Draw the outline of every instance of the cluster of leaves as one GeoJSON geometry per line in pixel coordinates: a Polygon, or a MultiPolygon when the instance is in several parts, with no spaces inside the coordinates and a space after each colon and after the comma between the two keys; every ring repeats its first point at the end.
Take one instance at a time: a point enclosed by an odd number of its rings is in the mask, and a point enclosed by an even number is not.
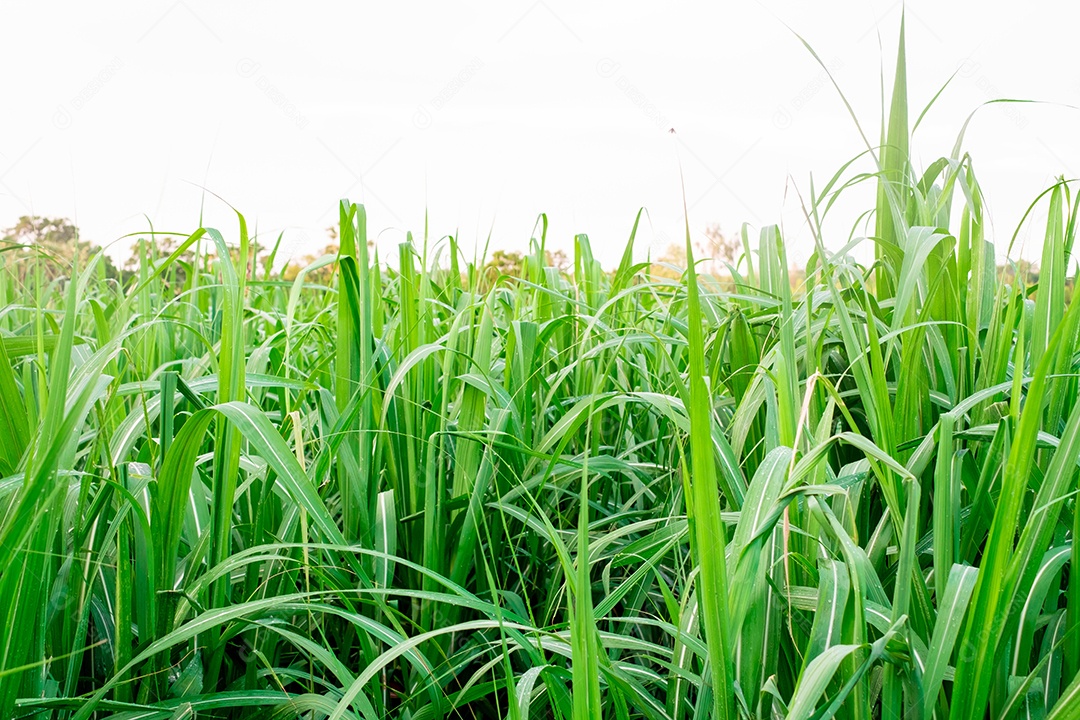
{"type": "MultiPolygon", "coordinates": [[[[91,258],[101,250],[98,246],[81,238],[77,227],[66,219],[34,216],[22,216],[14,226],[2,231],[3,236],[0,240],[0,251],[22,255],[37,255],[49,258],[52,262],[37,264],[37,268],[44,271],[50,280],[67,273],[73,261],[77,260],[81,267],[87,267],[91,258]]],[[[107,256],[101,262],[101,269],[105,277],[118,280],[122,275],[107,256]]],[[[9,263],[13,267],[27,267],[26,263],[19,264],[9,263]]]]}
{"type": "Polygon", "coordinates": [[[370,257],[364,207],[341,203],[336,249],[286,276],[254,245],[241,215],[234,246],[214,229],[199,229],[160,257],[149,247],[127,284],[95,282],[104,260],[95,254],[62,284],[44,279],[72,271],[39,254],[0,254],[0,716],[73,719],[481,717],[587,719],[983,717],[1080,717],[1080,560],[1077,467],[1080,456],[1080,301],[1065,298],[1080,202],[1061,181],[1036,201],[1048,217],[1037,286],[1000,275],[971,161],[956,151],[917,176],[907,157],[906,80],[901,50],[884,150],[869,149],[879,171],[848,177],[846,166],[809,197],[807,212],[817,249],[794,291],[779,228],[766,226],[719,281],[698,271],[688,228],[686,273],[671,279],[634,260],[636,221],[617,271],[604,273],[582,234],[567,270],[547,256],[546,218],[520,263],[509,269],[464,261],[454,238],[402,242],[393,264],[370,257]],[[843,188],[869,180],[879,183],[871,267],[825,247],[824,217],[843,188]],[[310,281],[329,267],[331,285],[310,281]]]}

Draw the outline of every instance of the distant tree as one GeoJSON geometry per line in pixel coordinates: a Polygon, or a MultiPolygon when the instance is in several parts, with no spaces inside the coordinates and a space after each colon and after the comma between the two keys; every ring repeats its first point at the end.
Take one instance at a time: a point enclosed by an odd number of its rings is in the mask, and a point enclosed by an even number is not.
{"type": "Polygon", "coordinates": [[[504,275],[516,278],[521,277],[523,266],[523,255],[519,252],[513,251],[494,250],[484,267],[483,277],[492,281],[504,275]]]}
{"type": "Polygon", "coordinates": [[[687,265],[687,259],[685,245],[681,243],[672,242],[667,245],[659,256],[653,263],[651,269],[652,275],[676,280],[680,278],[687,265]]]}
{"type": "MultiPolygon", "coordinates": [[[[271,258],[269,253],[263,252],[255,255],[249,254],[244,263],[241,263],[239,246],[229,244],[227,248],[229,257],[237,273],[244,273],[248,279],[262,279],[269,276],[267,269],[271,258]]],[[[206,261],[212,265],[220,256],[216,245],[212,245],[205,253],[206,261]]]]}
{"type": "MultiPolygon", "coordinates": [[[[317,253],[309,253],[288,262],[282,270],[282,279],[289,281],[295,280],[301,270],[314,262],[323,255],[337,255],[341,249],[337,243],[331,242],[317,253]]],[[[327,285],[331,282],[336,266],[336,262],[306,273],[305,282],[327,285]]],[[[331,236],[336,239],[336,231],[331,236]]]]}
{"type": "MultiPolygon", "coordinates": [[[[338,227],[330,226],[325,229],[330,242],[319,251],[315,253],[308,253],[297,258],[290,260],[281,270],[281,278],[288,281],[295,280],[301,270],[325,255],[338,255],[340,251],[340,246],[338,242],[338,227]]],[[[336,261],[305,274],[305,282],[326,285],[331,283],[337,268],[336,261]]],[[[373,240],[368,240],[367,244],[369,260],[375,256],[375,245],[373,240]]]]}
{"type": "MultiPolygon", "coordinates": [[[[725,277],[729,275],[726,265],[734,263],[740,248],[739,241],[724,234],[718,224],[712,224],[706,227],[703,238],[693,243],[695,259],[698,263],[699,271],[718,277],[725,277]]],[[[685,269],[687,260],[684,242],[670,242],[655,262],[652,269],[654,275],[677,279],[685,269]]]]}
{"type": "Polygon", "coordinates": [[[739,248],[739,242],[734,238],[730,238],[724,234],[718,224],[712,224],[707,227],[704,233],[704,240],[698,244],[704,257],[710,260],[710,272],[715,275],[727,274],[726,263],[734,264],[739,248]]]}
{"type": "MultiPolygon", "coordinates": [[[[130,273],[136,273],[144,257],[152,262],[169,256],[177,250],[181,243],[181,239],[171,236],[164,236],[151,239],[139,237],[132,246],[131,253],[122,266],[123,270],[130,273]]],[[[182,263],[192,264],[195,259],[195,250],[190,247],[177,258],[182,263]]]]}
{"type": "Polygon", "coordinates": [[[1020,284],[1026,287],[1038,283],[1040,275],[1038,267],[1029,260],[1021,259],[1014,261],[1010,261],[1003,265],[998,266],[998,276],[1001,281],[1011,285],[1015,285],[1020,284]]]}
{"type": "Polygon", "coordinates": [[[553,267],[563,272],[569,271],[570,265],[570,261],[565,251],[561,249],[557,249],[553,251],[545,250],[545,259],[548,266],[553,267]]]}
{"type": "MultiPolygon", "coordinates": [[[[699,274],[712,277],[721,287],[734,288],[729,265],[734,265],[739,253],[740,245],[739,241],[724,234],[718,224],[712,224],[706,227],[702,237],[693,242],[694,257],[699,274]]],[[[680,280],[687,266],[686,243],[681,242],[669,242],[651,266],[652,276],[680,280]]]]}
{"type": "MultiPolygon", "coordinates": [[[[77,257],[79,269],[83,269],[87,267],[92,256],[100,251],[100,247],[93,243],[81,239],[78,228],[66,218],[50,218],[38,216],[22,216],[14,226],[3,231],[2,243],[24,246],[19,252],[27,254],[38,252],[54,260],[45,271],[49,277],[58,277],[66,275],[70,272],[72,263],[77,257]]],[[[106,254],[103,259],[105,276],[110,278],[119,279],[120,273],[106,254]]]]}
{"type": "MultiPolygon", "coordinates": [[[[176,252],[185,238],[162,235],[152,238],[140,238],[133,244],[131,253],[123,266],[126,279],[136,275],[143,262],[148,263],[148,267],[153,267],[176,252]]],[[[219,256],[217,245],[204,239],[199,246],[193,245],[183,251],[165,273],[165,281],[177,291],[184,287],[189,273],[201,266],[204,272],[211,268],[219,256]]],[[[253,241],[249,247],[249,254],[245,264],[247,268],[241,267],[239,246],[228,245],[228,254],[237,272],[250,279],[262,279],[270,277],[272,255],[253,241]]],[[[286,266],[281,272],[285,273],[290,269],[286,266]]]]}
{"type": "MultiPolygon", "coordinates": [[[[121,267],[125,281],[137,276],[141,265],[144,260],[148,263],[148,270],[161,260],[170,256],[179,248],[182,240],[171,235],[152,238],[138,238],[132,246],[131,254],[121,267]]],[[[175,293],[185,286],[189,273],[196,269],[196,259],[194,247],[190,247],[180,254],[163,278],[175,293]]]]}

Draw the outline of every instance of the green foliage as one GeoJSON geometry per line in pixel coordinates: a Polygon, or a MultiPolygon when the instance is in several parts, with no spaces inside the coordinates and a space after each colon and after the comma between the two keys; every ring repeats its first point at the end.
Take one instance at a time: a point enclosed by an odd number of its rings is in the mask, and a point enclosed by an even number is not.
{"type": "MultiPolygon", "coordinates": [[[[66,219],[23,215],[13,227],[1,231],[0,250],[24,259],[44,258],[49,261],[39,264],[40,269],[51,279],[67,274],[73,262],[77,261],[79,268],[85,268],[92,257],[100,250],[98,246],[81,238],[77,227],[66,219]]],[[[117,279],[121,276],[108,256],[101,256],[101,270],[106,278],[117,279]]],[[[15,276],[24,281],[30,262],[22,262],[22,271],[15,276]]],[[[9,258],[9,263],[14,264],[9,258]]]]}
{"type": "Polygon", "coordinates": [[[1060,181],[1037,201],[1049,213],[1041,266],[1000,271],[971,159],[956,152],[920,173],[909,163],[906,82],[902,51],[881,146],[868,148],[878,171],[861,175],[846,165],[806,200],[817,249],[803,274],[789,273],[779,228],[764,227],[755,246],[746,230],[722,281],[693,264],[694,247],[687,232],[685,274],[665,277],[634,261],[635,223],[618,270],[602,273],[585,235],[576,236],[572,264],[547,252],[546,217],[527,251],[469,263],[453,238],[403,242],[390,265],[373,255],[364,207],[342,201],[333,251],[278,272],[239,218],[233,242],[209,227],[167,244],[138,244],[129,276],[102,282],[106,261],[62,222],[28,222],[0,268],[0,718],[512,718],[689,720],[693,718],[1078,717],[1080,690],[1080,556],[1078,507],[1080,307],[1067,271],[1078,214],[1072,186],[1060,181]],[[878,183],[874,265],[826,249],[824,217],[841,191],[866,180],[878,183]]]}

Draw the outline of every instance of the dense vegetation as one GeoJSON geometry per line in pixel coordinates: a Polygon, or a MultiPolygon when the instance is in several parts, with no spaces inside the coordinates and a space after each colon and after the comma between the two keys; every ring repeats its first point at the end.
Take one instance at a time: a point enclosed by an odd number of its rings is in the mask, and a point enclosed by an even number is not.
{"type": "Polygon", "coordinates": [[[338,254],[320,258],[291,280],[262,264],[241,216],[232,244],[214,229],[199,229],[165,256],[146,246],[135,277],[107,273],[101,254],[62,267],[53,256],[14,247],[0,254],[0,718],[672,718],[1080,717],[1080,580],[1075,579],[1080,413],[1077,395],[1080,304],[1066,289],[1078,213],[1067,182],[1057,183],[1032,205],[1048,217],[1038,279],[997,272],[997,258],[1012,248],[989,239],[982,194],[962,146],[918,173],[908,162],[907,91],[902,50],[883,141],[865,155],[877,170],[862,175],[846,166],[805,200],[817,250],[794,290],[778,228],[743,234],[743,256],[723,283],[688,270],[674,281],[633,260],[634,230],[618,270],[605,274],[580,235],[569,272],[548,264],[543,221],[516,277],[465,261],[453,237],[403,243],[393,264],[370,257],[364,207],[341,203],[338,254]],[[863,182],[879,188],[869,227],[854,236],[876,248],[869,268],[825,238],[824,219],[838,195],[863,182]]]}

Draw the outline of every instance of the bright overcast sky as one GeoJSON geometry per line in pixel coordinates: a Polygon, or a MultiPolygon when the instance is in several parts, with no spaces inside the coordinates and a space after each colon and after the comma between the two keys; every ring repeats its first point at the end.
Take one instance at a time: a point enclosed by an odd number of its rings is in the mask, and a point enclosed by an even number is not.
{"type": "MultiPolygon", "coordinates": [[[[889,1],[686,3],[516,1],[495,3],[225,2],[0,2],[0,93],[7,103],[0,121],[0,228],[29,213],[74,218],[86,238],[102,244],[147,227],[189,232],[198,226],[204,187],[240,210],[265,239],[284,231],[286,255],[321,249],[341,196],[367,203],[370,231],[386,249],[423,228],[426,209],[433,238],[456,232],[468,247],[493,229],[492,246],[524,250],[538,214],[549,214],[549,243],[568,249],[575,233],[587,232],[605,265],[617,262],[639,207],[650,213],[639,252],[679,239],[682,223],[681,159],[693,233],[715,222],[731,233],[741,225],[783,224],[792,260],[804,261],[810,245],[800,219],[798,192],[807,194],[811,172],[820,184],[864,147],[840,99],[792,30],[804,35],[830,67],[872,139],[879,134],[881,69],[890,79],[902,3],[889,1]]],[[[996,97],[1030,98],[1080,106],[1080,77],[1074,55],[1080,5],[1072,2],[913,2],[907,4],[912,118],[956,69],[962,70],[915,135],[913,159],[919,168],[948,152],[965,117],[981,102],[996,97]]],[[[1058,175],[1080,171],[1078,111],[1055,105],[993,105],[977,114],[966,143],[989,200],[996,239],[1002,249],[1030,201],[1058,175]]],[[[235,239],[236,225],[223,203],[207,194],[204,220],[235,239]]],[[[844,244],[854,214],[827,227],[833,247],[844,244]]],[[[873,194],[863,194],[851,210],[865,209],[873,194]]]]}

